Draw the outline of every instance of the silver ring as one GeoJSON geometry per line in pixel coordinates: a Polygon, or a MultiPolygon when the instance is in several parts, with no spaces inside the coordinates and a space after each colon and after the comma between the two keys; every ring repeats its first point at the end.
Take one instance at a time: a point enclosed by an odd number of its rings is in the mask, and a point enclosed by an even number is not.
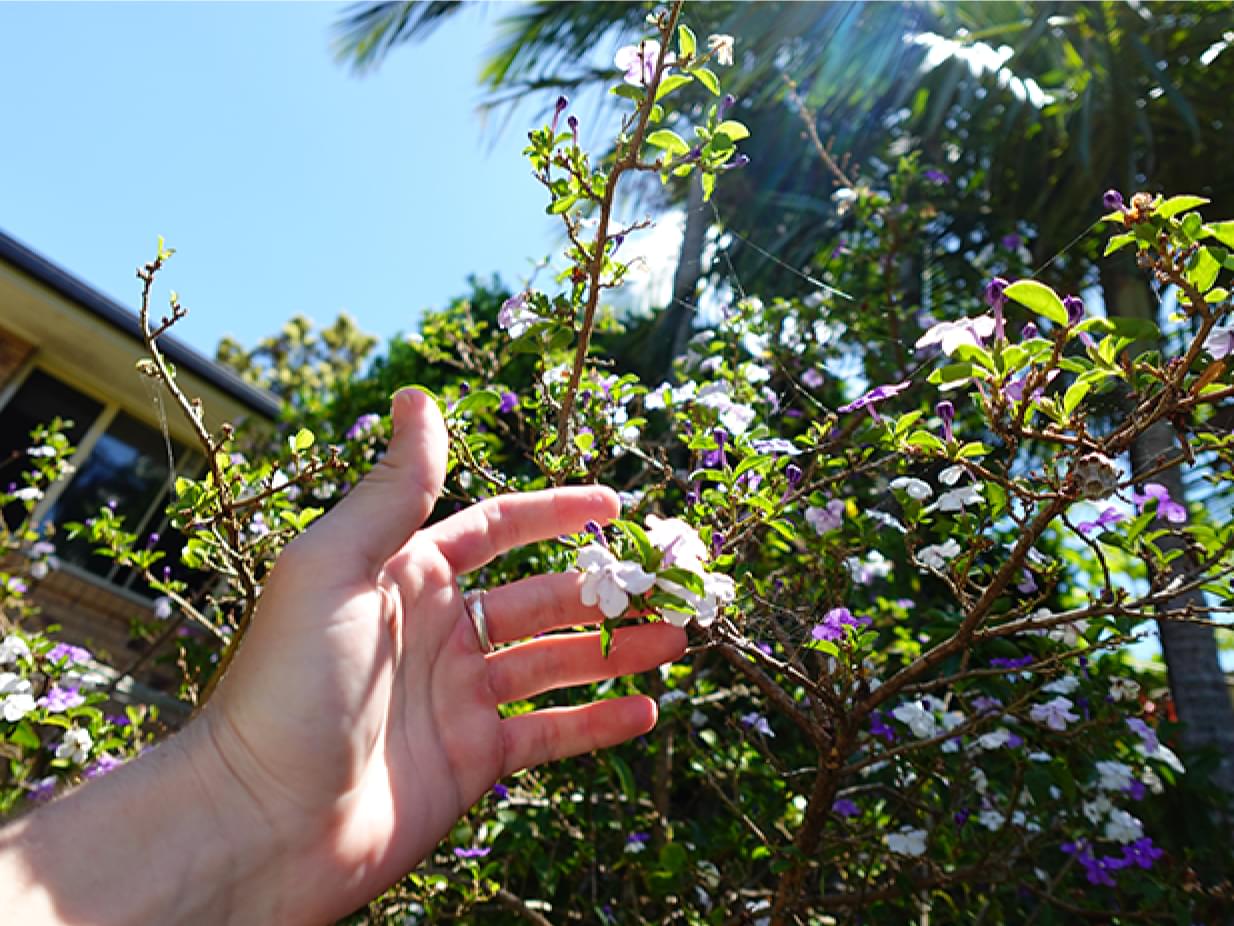
{"type": "Polygon", "coordinates": [[[494,646],[489,636],[483,603],[484,591],[473,591],[465,594],[463,598],[464,607],[474,629],[480,649],[483,654],[488,654],[494,652],[494,646]]]}

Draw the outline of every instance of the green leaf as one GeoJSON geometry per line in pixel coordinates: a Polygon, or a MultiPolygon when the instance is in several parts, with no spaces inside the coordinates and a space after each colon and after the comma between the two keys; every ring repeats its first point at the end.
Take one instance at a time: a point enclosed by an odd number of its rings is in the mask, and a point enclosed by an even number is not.
{"type": "Polygon", "coordinates": [[[1110,325],[1110,330],[1119,336],[1131,338],[1136,341],[1156,341],[1160,339],[1160,332],[1158,327],[1152,320],[1114,316],[1107,319],[1110,325]]]}
{"type": "Polygon", "coordinates": [[[1214,285],[1221,268],[1221,264],[1213,255],[1208,247],[1200,247],[1192,258],[1186,274],[1188,281],[1202,293],[1207,293],[1214,285]]]}
{"type": "Polygon", "coordinates": [[[568,195],[559,198],[552,202],[546,209],[546,213],[551,214],[560,214],[565,212],[578,201],[578,195],[568,195]]]}
{"type": "Polygon", "coordinates": [[[704,197],[704,202],[708,202],[713,194],[716,182],[716,174],[709,172],[704,172],[701,176],[701,181],[704,197]]]}
{"type": "Polygon", "coordinates": [[[1064,414],[1071,415],[1079,404],[1089,392],[1092,387],[1091,382],[1081,379],[1072,384],[1067,390],[1063,397],[1062,406],[1064,414]]]}
{"type": "Polygon", "coordinates": [[[315,441],[315,437],[312,431],[306,428],[302,428],[291,437],[289,442],[293,452],[298,453],[305,451],[312,447],[315,441]]]}
{"type": "MultiPolygon", "coordinates": [[[[624,83],[612,87],[610,92],[617,96],[639,102],[644,98],[645,92],[644,88],[624,83]]],[[[662,81],[661,87],[664,85],[662,81]]]]}
{"type": "Polygon", "coordinates": [[[925,430],[917,430],[908,436],[906,441],[908,445],[941,452],[945,451],[945,445],[941,439],[935,435],[925,430]]]}
{"type": "Polygon", "coordinates": [[[1234,220],[1215,223],[1211,223],[1205,226],[1206,230],[1222,244],[1234,250],[1234,220]]]}
{"type": "Polygon", "coordinates": [[[678,27],[678,47],[679,57],[686,58],[693,56],[697,47],[697,41],[694,32],[687,26],[683,24],[678,27]]]}
{"type": "Polygon", "coordinates": [[[966,363],[952,363],[935,370],[927,378],[928,382],[935,385],[957,382],[971,378],[973,374],[972,364],[966,363]]]}
{"type": "Polygon", "coordinates": [[[990,353],[981,347],[974,344],[961,344],[954,350],[953,355],[963,362],[976,362],[983,366],[991,372],[997,374],[999,371],[990,353]]]}
{"type": "Polygon", "coordinates": [[[1229,297],[1229,291],[1224,288],[1217,288],[1210,291],[1206,294],[1206,301],[1211,305],[1215,305],[1224,301],[1229,297]]]}
{"type": "Polygon", "coordinates": [[[663,77],[657,88],[655,99],[657,102],[665,97],[677,89],[692,82],[694,78],[687,74],[674,74],[663,77]]]}
{"type": "Polygon", "coordinates": [[[1102,256],[1106,257],[1117,251],[1126,245],[1136,240],[1134,233],[1129,232],[1112,236],[1108,242],[1102,256]]]}
{"type": "Polygon", "coordinates": [[[1067,326],[1068,315],[1059,296],[1049,287],[1035,280],[1022,280],[1011,284],[1005,289],[1005,295],[1036,313],[1061,326],[1067,326]]]}
{"type": "Polygon", "coordinates": [[[833,657],[838,657],[840,653],[839,649],[834,642],[826,640],[811,640],[805,643],[805,648],[822,652],[833,657]]]}
{"type": "Polygon", "coordinates": [[[686,154],[689,150],[689,146],[686,141],[673,131],[668,129],[660,129],[649,134],[646,139],[648,144],[663,149],[671,155],[686,154]]]}
{"type": "Polygon", "coordinates": [[[748,129],[743,123],[733,120],[727,120],[717,125],[715,131],[718,133],[722,133],[735,142],[749,137],[750,133],[748,129]]]}
{"type": "Polygon", "coordinates": [[[455,406],[453,412],[457,416],[472,412],[500,407],[501,397],[496,391],[488,389],[474,390],[460,400],[455,406]]]}
{"type": "Polygon", "coordinates": [[[718,79],[714,73],[708,69],[700,67],[689,72],[697,78],[713,95],[720,96],[720,87],[718,79]]]}
{"type": "MultiPolygon", "coordinates": [[[[38,749],[42,743],[27,720],[22,720],[11,732],[8,738],[10,742],[27,749],[38,749]]],[[[160,238],[160,250],[162,244],[160,238]]]]}
{"type": "Polygon", "coordinates": [[[1153,215],[1163,218],[1169,218],[1193,208],[1208,204],[1210,200],[1204,197],[1189,195],[1178,195],[1166,199],[1153,210],[1153,215]]]}
{"type": "Polygon", "coordinates": [[[989,451],[988,447],[983,443],[979,441],[965,443],[956,454],[957,458],[961,458],[980,457],[986,455],[989,451]]]}

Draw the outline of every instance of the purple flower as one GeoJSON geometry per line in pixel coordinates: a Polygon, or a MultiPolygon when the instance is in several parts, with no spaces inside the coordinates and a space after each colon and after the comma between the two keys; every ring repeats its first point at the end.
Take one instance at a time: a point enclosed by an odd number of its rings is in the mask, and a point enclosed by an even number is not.
{"type": "Polygon", "coordinates": [[[571,131],[573,144],[576,148],[580,146],[579,133],[579,121],[576,116],[570,115],[567,119],[567,124],[571,131]]]}
{"type": "Polygon", "coordinates": [[[1024,324],[1021,330],[1021,338],[1024,340],[1030,340],[1039,337],[1039,331],[1035,323],[1030,321],[1024,324]]]}
{"type": "Polygon", "coordinates": [[[836,815],[842,818],[847,818],[855,816],[859,814],[860,810],[856,803],[847,798],[839,798],[833,803],[832,812],[836,815]]]}
{"type": "Polygon", "coordinates": [[[513,411],[518,407],[519,399],[518,395],[513,392],[507,391],[502,393],[498,411],[504,415],[513,411]]]}
{"type": "Polygon", "coordinates": [[[456,847],[453,851],[456,857],[463,859],[475,859],[482,858],[490,854],[491,850],[489,847],[474,847],[468,848],[460,847],[456,847]]]}
{"type": "Polygon", "coordinates": [[[1141,800],[1145,797],[1147,790],[1144,784],[1138,780],[1132,779],[1126,787],[1126,792],[1132,799],[1137,801],[1141,800]]]}
{"type": "Polygon", "coordinates": [[[990,659],[990,665],[995,668],[1008,669],[1017,669],[1024,668],[1030,665],[1035,661],[1033,655],[1024,655],[1026,656],[1015,658],[997,657],[990,659]]]}
{"type": "Polygon", "coordinates": [[[1118,864],[1110,865],[1112,861],[1121,861],[1114,857],[1105,857],[1099,858],[1092,853],[1085,841],[1063,843],[1061,849],[1064,853],[1075,856],[1077,861],[1085,870],[1087,880],[1092,884],[1114,887],[1116,883],[1108,872],[1124,866],[1118,864]]]}
{"type": "Polygon", "coordinates": [[[864,408],[868,410],[873,420],[877,422],[882,421],[876,410],[876,405],[893,397],[911,386],[911,381],[905,381],[895,384],[888,384],[875,387],[853,401],[836,410],[840,413],[847,413],[864,408]]]}
{"type": "Polygon", "coordinates": [[[870,713],[870,731],[873,736],[881,737],[888,743],[894,743],[897,737],[895,730],[885,722],[883,712],[876,709],[870,713]]]}
{"type": "Polygon", "coordinates": [[[53,663],[63,660],[67,660],[69,664],[87,664],[91,659],[91,654],[87,649],[62,642],[56,644],[47,654],[46,658],[53,663]]]}
{"type": "Polygon", "coordinates": [[[44,696],[39,699],[38,704],[49,712],[60,713],[83,704],[85,700],[76,688],[53,685],[44,696]]]}
{"type": "Polygon", "coordinates": [[[1022,240],[1021,236],[1015,233],[1011,233],[1004,236],[999,240],[1002,247],[1008,250],[1016,250],[1021,246],[1022,240]]]}
{"type": "Polygon", "coordinates": [[[936,185],[945,185],[950,183],[950,177],[943,171],[936,169],[928,169],[921,174],[925,180],[936,185]]]}
{"type": "Polygon", "coordinates": [[[716,115],[718,120],[723,120],[728,112],[736,101],[736,97],[731,94],[725,94],[718,105],[716,115]]]}
{"type": "Polygon", "coordinates": [[[790,462],[785,469],[785,476],[790,487],[795,489],[799,486],[803,478],[803,472],[800,467],[790,462]]]}
{"type": "Polygon", "coordinates": [[[1035,705],[1029,710],[1029,715],[1033,721],[1043,724],[1052,730],[1061,731],[1065,730],[1068,724],[1080,720],[1079,716],[1070,711],[1075,704],[1068,698],[1060,695],[1043,704],[1035,705]]]}
{"type": "Polygon", "coordinates": [[[796,456],[802,453],[801,449],[790,441],[782,438],[770,438],[751,441],[751,447],[761,454],[771,454],[791,456],[796,456]]]}
{"type": "MultiPolygon", "coordinates": [[[[654,78],[656,63],[661,50],[660,44],[654,40],[645,40],[636,45],[624,46],[616,52],[614,60],[615,66],[624,72],[623,79],[626,83],[635,86],[649,86],[654,78]]],[[[671,52],[666,55],[665,64],[670,65],[676,61],[675,56],[671,52]]]]}
{"type": "Polygon", "coordinates": [[[1145,870],[1150,869],[1155,861],[1164,855],[1164,851],[1154,846],[1151,837],[1145,836],[1123,847],[1125,861],[1145,870]]]}
{"type": "Polygon", "coordinates": [[[29,787],[28,799],[34,802],[41,802],[49,800],[53,797],[58,781],[55,776],[47,776],[37,781],[29,787]]]}
{"type": "Polygon", "coordinates": [[[493,787],[493,793],[499,800],[503,800],[507,798],[509,794],[509,788],[503,784],[497,782],[493,787]]]}
{"type": "Polygon", "coordinates": [[[1103,194],[1103,205],[1105,209],[1109,211],[1125,209],[1125,202],[1122,194],[1118,190],[1110,189],[1103,194]]]}
{"type": "Polygon", "coordinates": [[[821,641],[836,641],[844,638],[846,627],[854,627],[871,623],[871,618],[855,616],[845,606],[829,610],[824,616],[822,622],[812,628],[811,635],[814,640],[821,641]]]}
{"type": "Polygon", "coordinates": [[[944,439],[949,442],[953,440],[953,433],[952,426],[955,415],[955,409],[952,402],[945,400],[936,404],[936,412],[942,420],[944,439]]]}
{"type": "Polygon", "coordinates": [[[1203,346],[1215,360],[1223,359],[1234,352],[1234,324],[1222,326],[1214,326],[1205,340],[1203,346]]]}
{"type": "Polygon", "coordinates": [[[1029,570],[1023,568],[1021,581],[1016,586],[1017,590],[1024,594],[1032,594],[1039,590],[1034,577],[1029,570]]]}
{"type": "Polygon", "coordinates": [[[1181,504],[1172,500],[1167,487],[1158,483],[1148,483],[1144,485],[1144,495],[1132,491],[1132,497],[1133,501],[1143,513],[1148,503],[1153,500],[1157,501],[1157,516],[1173,523],[1183,523],[1187,521],[1188,517],[1185,507],[1181,504]]]}
{"type": "Polygon", "coordinates": [[[1126,726],[1140,738],[1147,752],[1154,753],[1159,749],[1160,743],[1157,734],[1142,718],[1131,717],[1126,719],[1126,726]]]}
{"type": "Polygon", "coordinates": [[[345,439],[349,441],[358,439],[368,435],[374,431],[380,423],[382,417],[374,413],[367,413],[359,416],[345,434],[345,439]]]}
{"type": "Polygon", "coordinates": [[[802,373],[801,378],[803,384],[810,389],[817,389],[824,383],[824,376],[815,368],[809,368],[802,373]]]}
{"type": "Polygon", "coordinates": [[[767,737],[774,737],[774,733],[765,717],[757,712],[752,712],[744,715],[740,718],[742,725],[759,733],[767,737]]]}
{"type": "Polygon", "coordinates": [[[85,778],[98,778],[114,770],[122,765],[123,761],[106,753],[101,753],[90,765],[85,768],[84,772],[85,778]]]}
{"type": "Polygon", "coordinates": [[[713,559],[718,557],[721,553],[723,549],[725,541],[725,535],[718,531],[713,531],[711,538],[711,553],[713,559]]]}
{"type": "Polygon", "coordinates": [[[823,507],[809,506],[805,512],[805,520],[819,535],[838,529],[842,526],[845,512],[845,503],[838,499],[832,499],[823,507]]]}
{"type": "Polygon", "coordinates": [[[1063,306],[1067,312],[1069,325],[1073,326],[1082,321],[1085,315],[1085,307],[1083,301],[1078,297],[1073,295],[1069,295],[1063,298],[1063,306]]]}
{"type": "Polygon", "coordinates": [[[1104,509],[1094,521],[1085,521],[1077,524],[1076,529],[1086,536],[1100,529],[1103,530],[1113,524],[1123,521],[1126,517],[1112,506],[1104,509]]]}

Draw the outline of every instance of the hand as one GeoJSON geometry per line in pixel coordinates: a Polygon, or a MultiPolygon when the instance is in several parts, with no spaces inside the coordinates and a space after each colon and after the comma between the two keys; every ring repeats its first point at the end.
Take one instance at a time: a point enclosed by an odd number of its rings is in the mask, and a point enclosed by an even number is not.
{"type": "MultiPolygon", "coordinates": [[[[459,593],[458,579],[518,545],[579,531],[587,520],[607,521],[620,510],[614,493],[602,487],[572,487],[492,498],[421,531],[444,482],[447,437],[435,403],[419,391],[405,390],[394,398],[392,443],[385,458],[348,497],[285,550],[267,584],[251,627],[230,669],[202,716],[188,750],[211,768],[200,776],[229,828],[264,829],[288,859],[280,868],[288,895],[277,905],[279,922],[320,922],[342,916],[378,894],[428,855],[463,813],[501,777],[541,763],[615,744],[645,732],[655,724],[656,705],[649,697],[630,697],[500,719],[497,706],[550,690],[647,670],[683,653],[685,634],[666,623],[620,629],[606,659],[597,633],[549,635],[483,655],[459,593]]],[[[484,606],[493,643],[503,644],[598,620],[599,612],[579,604],[579,576],[565,573],[529,578],[486,592],[484,606]]]]}

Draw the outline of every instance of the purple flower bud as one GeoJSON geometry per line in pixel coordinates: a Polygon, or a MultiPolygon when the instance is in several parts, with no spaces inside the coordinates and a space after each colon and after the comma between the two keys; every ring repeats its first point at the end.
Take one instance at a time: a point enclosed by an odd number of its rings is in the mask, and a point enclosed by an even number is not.
{"type": "Polygon", "coordinates": [[[952,402],[945,400],[939,402],[936,406],[936,412],[942,420],[943,430],[945,440],[949,442],[953,439],[953,433],[952,426],[955,415],[955,409],[952,402]]]}
{"type": "Polygon", "coordinates": [[[723,450],[725,445],[728,434],[724,428],[717,427],[713,431],[713,437],[717,444],[718,449],[723,450]]]}
{"type": "Polygon", "coordinates": [[[1122,194],[1118,190],[1110,189],[1105,192],[1103,196],[1103,204],[1105,209],[1110,211],[1117,210],[1125,210],[1125,202],[1122,194]]]}
{"type": "Polygon", "coordinates": [[[722,168],[724,170],[739,169],[746,166],[750,163],[750,158],[745,153],[740,154],[722,168]]]}
{"type": "Polygon", "coordinates": [[[727,113],[736,102],[736,97],[731,94],[725,94],[717,108],[717,118],[723,120],[727,113]]]}
{"type": "Polygon", "coordinates": [[[1011,233],[1004,236],[999,240],[1002,247],[1008,250],[1015,250],[1019,248],[1022,242],[1021,236],[1015,233],[1011,233]]]}
{"type": "Polygon", "coordinates": [[[513,392],[507,391],[502,394],[498,410],[500,413],[507,414],[513,411],[518,407],[519,401],[518,395],[513,392]]]}
{"type": "Polygon", "coordinates": [[[722,551],[724,546],[725,540],[724,534],[718,531],[713,531],[711,538],[711,553],[713,558],[718,557],[722,551]]]}
{"type": "Polygon", "coordinates": [[[117,500],[114,498],[109,498],[106,503],[106,507],[110,510],[115,512],[117,505],[117,500]]]}
{"type": "Polygon", "coordinates": [[[495,796],[499,799],[505,799],[508,797],[509,791],[508,787],[500,783],[495,783],[492,790],[495,796]]]}
{"type": "Polygon", "coordinates": [[[156,532],[151,532],[148,537],[146,544],[147,548],[152,548],[160,541],[160,535],[156,532]]]}
{"type": "Polygon", "coordinates": [[[1021,336],[1023,340],[1029,340],[1039,337],[1039,331],[1035,323],[1030,321],[1023,326],[1021,330],[1021,336]]]}
{"type": "Polygon", "coordinates": [[[568,98],[563,95],[558,97],[555,108],[550,128],[550,134],[555,137],[557,133],[557,129],[560,116],[568,106],[568,98]]]}
{"type": "Polygon", "coordinates": [[[567,120],[567,123],[571,131],[573,139],[573,143],[577,148],[580,144],[579,139],[579,122],[576,116],[570,115],[567,120]]]}
{"type": "Polygon", "coordinates": [[[785,470],[785,473],[789,486],[795,489],[801,482],[803,478],[803,473],[800,467],[795,464],[789,463],[785,470]]]}
{"type": "Polygon", "coordinates": [[[466,382],[462,382],[459,386],[459,392],[460,396],[464,396],[468,395],[471,389],[470,385],[466,382]]]}
{"type": "Polygon", "coordinates": [[[1009,284],[1007,280],[1001,277],[995,277],[986,285],[985,296],[986,301],[991,307],[995,322],[994,338],[999,341],[1005,339],[1003,310],[1006,302],[1005,289],[1009,284]]]}
{"type": "Polygon", "coordinates": [[[1083,301],[1079,298],[1073,295],[1069,295],[1063,299],[1063,303],[1068,315],[1068,324],[1072,326],[1076,325],[1084,318],[1085,312],[1085,307],[1083,301]]]}

